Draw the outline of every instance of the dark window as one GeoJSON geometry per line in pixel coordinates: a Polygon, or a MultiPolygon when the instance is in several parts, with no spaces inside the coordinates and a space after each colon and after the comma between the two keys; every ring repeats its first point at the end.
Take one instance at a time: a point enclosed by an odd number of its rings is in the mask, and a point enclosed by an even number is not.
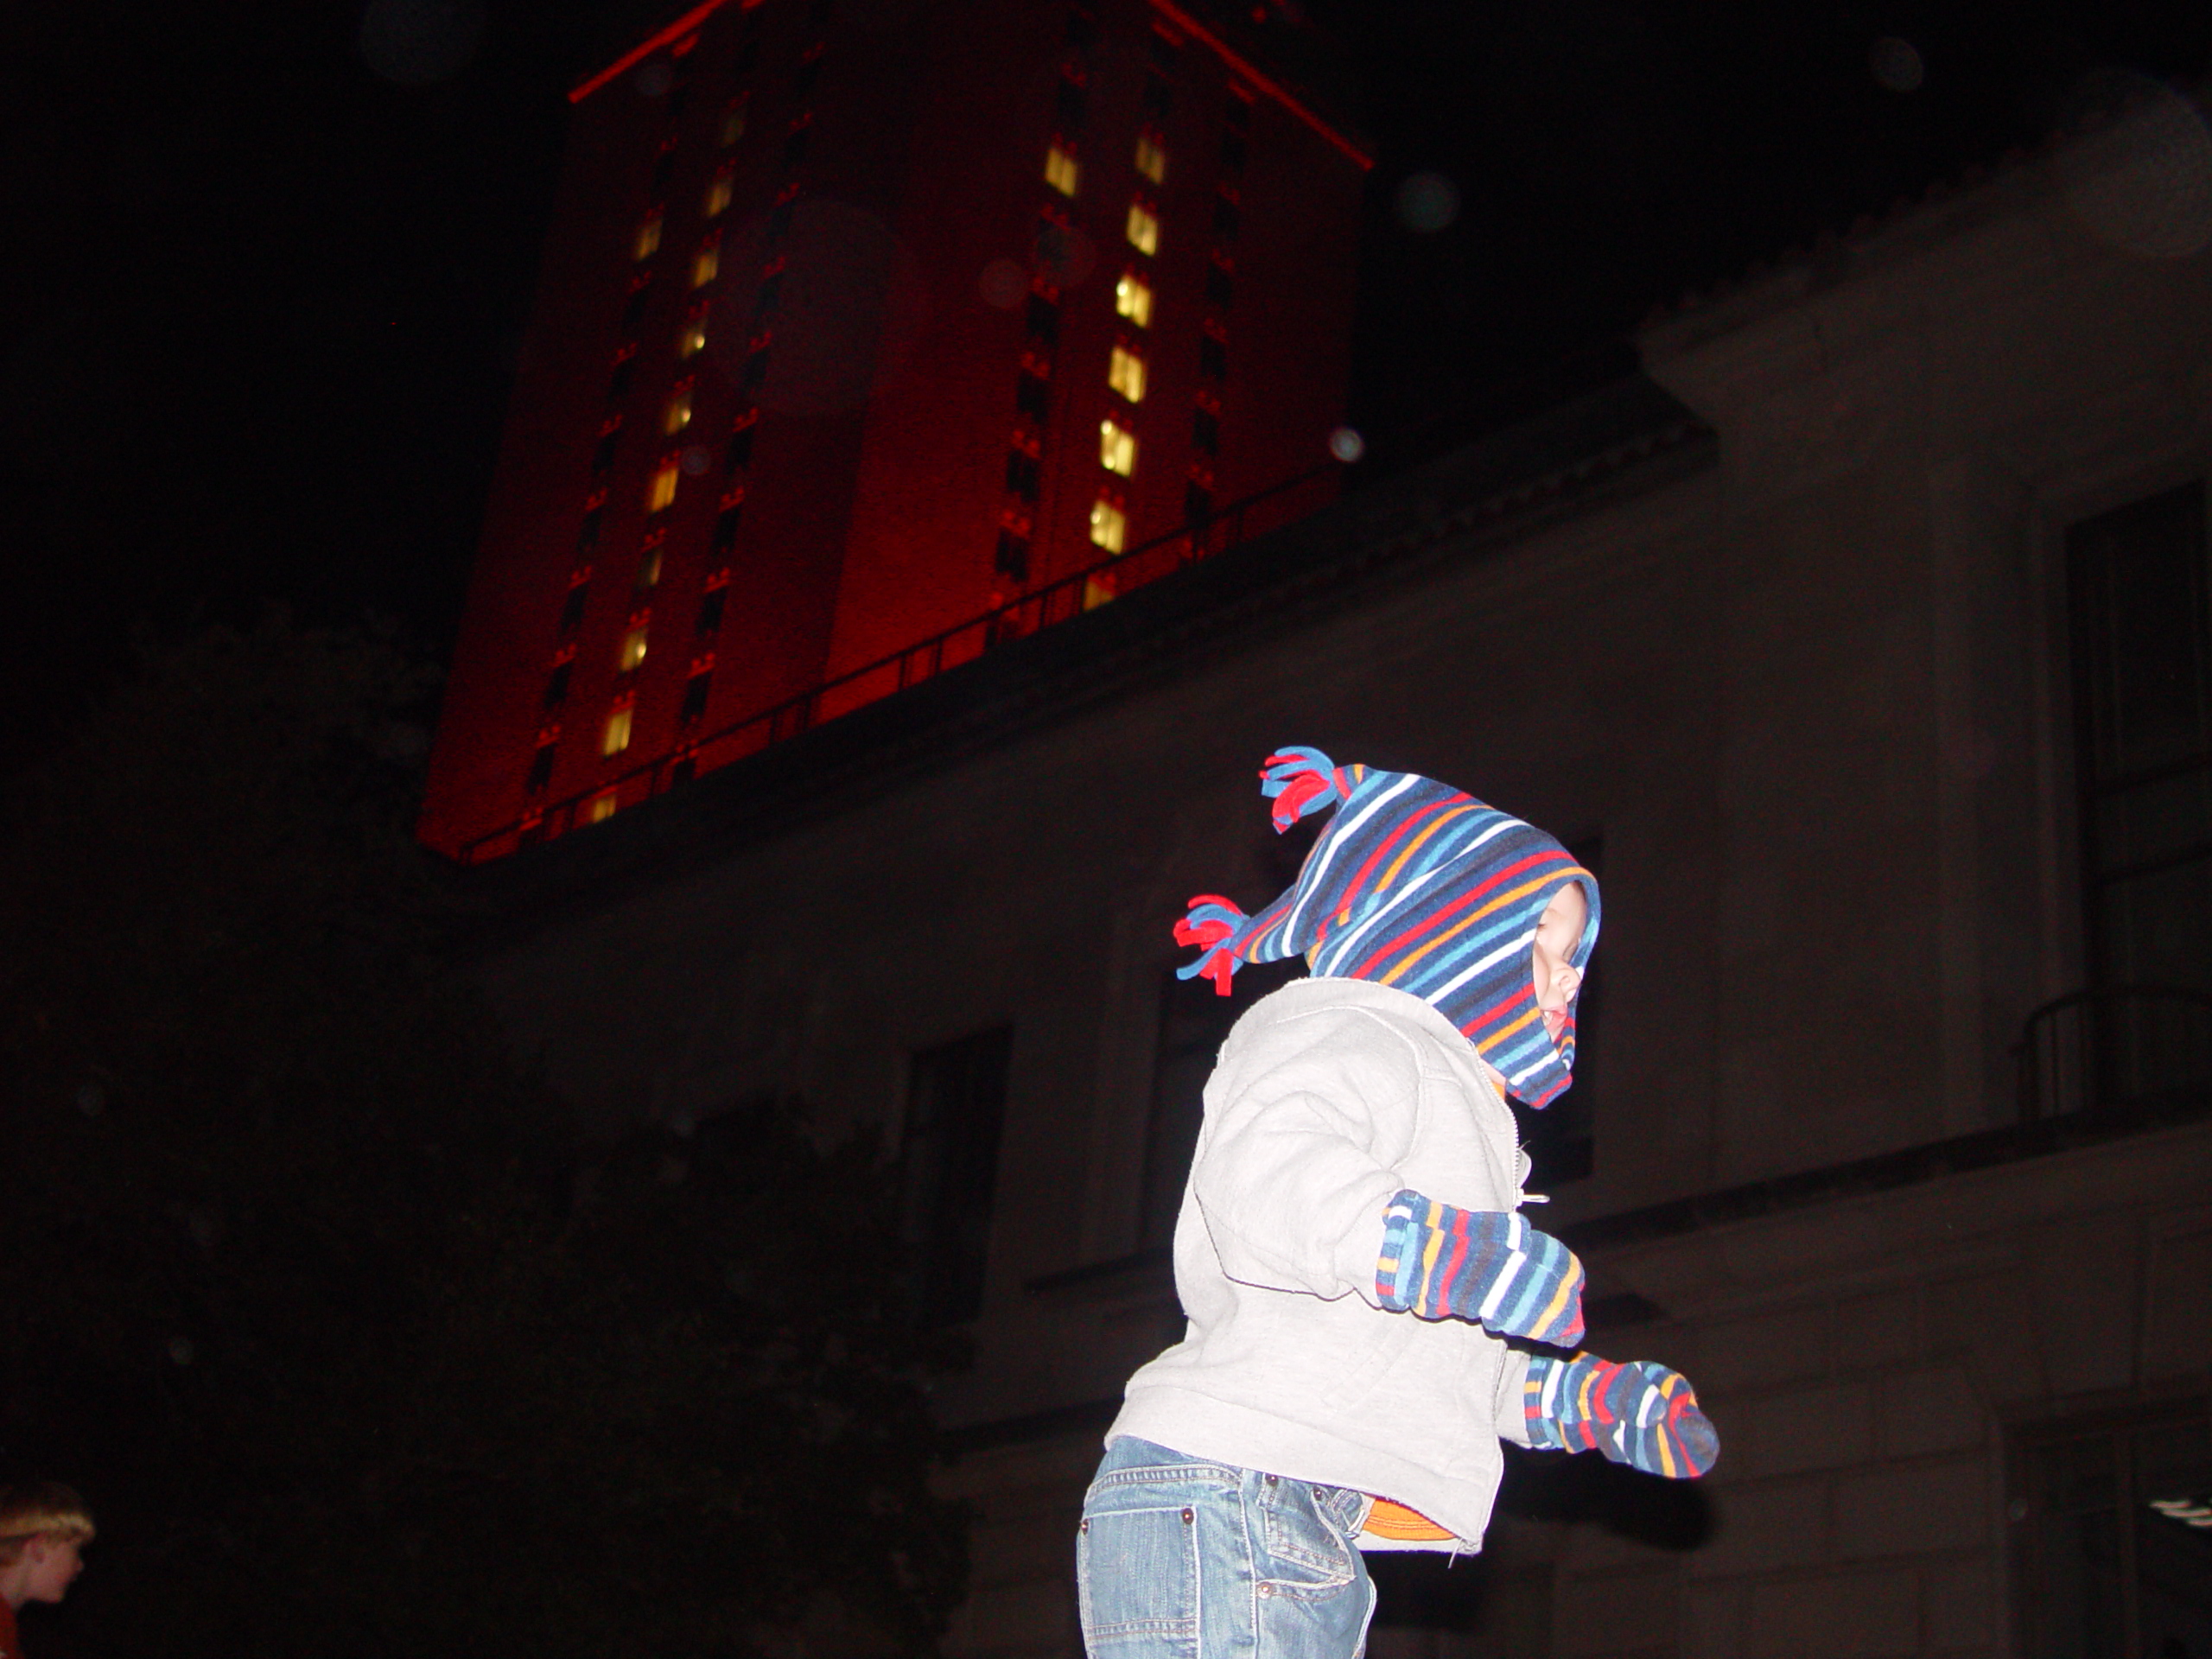
{"type": "Polygon", "coordinates": [[[635,335],[640,329],[645,318],[651,294],[650,285],[640,285],[631,293],[622,315],[621,329],[626,337],[635,335]]]}
{"type": "Polygon", "coordinates": [[[764,347],[751,353],[747,358],[741,374],[741,390],[748,396],[757,391],[765,379],[768,365],[768,351],[764,347]]]}
{"type": "Polygon", "coordinates": [[[604,506],[594,506],[585,512],[580,524],[577,542],[578,554],[588,554],[596,548],[603,522],[604,506]]]}
{"type": "Polygon", "coordinates": [[[1240,214],[1237,204],[1226,195],[1217,195],[1215,200],[1213,233],[1217,239],[1225,242],[1234,242],[1239,235],[1240,214]]]}
{"type": "Polygon", "coordinates": [[[2204,945],[2212,936],[2212,562],[2208,561],[2205,489],[2200,481],[2074,526],[2069,536],[2082,834],[2091,999],[2061,1016],[2073,1027],[2041,1033],[2036,1046],[2071,1047],[2073,1085],[2044,1103],[2050,1110],[2146,1096],[2212,1080],[2212,954],[2204,945]]]}
{"type": "Polygon", "coordinates": [[[619,427],[603,433],[596,444],[592,459],[592,470],[594,474],[605,474],[611,467],[616,453],[620,434],[619,427]]]}
{"type": "Polygon", "coordinates": [[[535,751],[526,779],[526,791],[531,794],[541,792],[550,785],[556,745],[547,743],[538,747],[535,751]]]}
{"type": "Polygon", "coordinates": [[[607,395],[609,402],[618,400],[627,394],[633,378],[637,359],[633,354],[625,357],[616,364],[611,375],[607,395]]]}
{"type": "Polygon", "coordinates": [[[1199,371],[1202,376],[1217,380],[1225,379],[1227,373],[1226,350],[1225,343],[1211,334],[1204,334],[1199,340],[1199,371]]]}
{"type": "Polygon", "coordinates": [[[712,534],[712,549],[716,555],[728,555],[735,546],[742,513],[742,502],[725,505],[717,514],[712,534]]]}
{"type": "Polygon", "coordinates": [[[676,153],[671,148],[661,151],[657,157],[652,174],[652,194],[657,199],[664,196],[672,180],[676,162],[676,153]]]}
{"type": "Polygon", "coordinates": [[[569,588],[558,623],[559,631],[563,634],[572,632],[580,626],[584,614],[588,588],[588,584],[580,582],[569,588]]]}
{"type": "Polygon", "coordinates": [[[1096,26],[1095,18],[1087,13],[1077,10],[1071,13],[1067,22],[1066,37],[1067,44],[1072,48],[1087,51],[1096,43],[1096,26]]]}
{"type": "Polygon", "coordinates": [[[1173,89],[1169,82],[1156,73],[1147,73],[1143,90],[1143,105],[1147,112],[1154,118],[1165,118],[1171,111],[1173,100],[1173,89]]]}
{"type": "Polygon", "coordinates": [[[2024,1649],[2038,1659],[2165,1659],[2212,1652],[2212,1425],[2201,1404],[2130,1424],[2101,1423],[2069,1436],[2063,1430],[2027,1437],[2017,1465],[2022,1485],[2024,1649]]]}
{"type": "Polygon", "coordinates": [[[1233,173],[1241,173],[1246,165],[1247,153],[1245,139],[1238,133],[1230,132],[1223,134],[1220,149],[1221,163],[1224,170],[1233,173]]]}
{"type": "Polygon", "coordinates": [[[748,422],[733,432],[727,448],[725,461],[726,471],[734,474],[750,466],[757,422],[748,422]]]}
{"type": "Polygon", "coordinates": [[[1006,471],[1006,489],[1025,501],[1035,502],[1040,492],[1040,468],[1037,460],[1019,450],[1008,452],[1006,471]]]}
{"type": "Polygon", "coordinates": [[[1013,530],[1003,528],[999,531],[994,566],[997,573],[1017,583],[1026,583],[1028,579],[1030,552],[1030,543],[1027,537],[1013,530]]]}
{"type": "Polygon", "coordinates": [[[1001,1027],[918,1053],[913,1058],[900,1161],[901,1236],[914,1252],[910,1303],[921,1323],[934,1326],[972,1319],[982,1306],[1011,1045],[1011,1028],[1001,1027]]]}
{"type": "Polygon", "coordinates": [[[1088,245],[1071,226],[1060,223],[1049,208],[1038,225],[1033,244],[1033,258],[1039,270],[1055,283],[1064,284],[1078,276],[1078,264],[1088,270],[1088,245]]]}
{"type": "Polygon", "coordinates": [[[1056,124],[1062,131],[1072,134],[1080,130],[1084,123],[1087,99],[1084,89],[1074,81],[1064,79],[1058,84],[1056,91],[1054,112],[1056,124]]]}
{"type": "Polygon", "coordinates": [[[788,134],[785,143],[782,157],[783,165],[786,169],[796,168],[804,162],[810,144],[810,126],[801,126],[788,134]]]}
{"type": "Polygon", "coordinates": [[[1185,522],[1193,524],[1205,524],[1211,521],[1212,515],[1212,496],[1209,490],[1198,483],[1190,482],[1185,485],[1184,501],[1184,517],[1185,522]]]}
{"type": "Polygon", "coordinates": [[[1025,369],[1018,378],[1016,402],[1019,412],[1041,425],[1048,419],[1050,393],[1049,383],[1042,377],[1025,369]]]}
{"type": "Polygon", "coordinates": [[[1032,292],[1028,298],[1026,313],[1027,334],[1031,340],[1050,346],[1057,345],[1059,311],[1056,303],[1044,296],[1032,292]]]}
{"type": "Polygon", "coordinates": [[[834,12],[834,0],[810,0],[807,13],[807,25],[810,30],[819,30],[826,26],[834,12]]]}
{"type": "Polygon", "coordinates": [[[543,695],[543,705],[548,711],[561,707],[566,701],[573,664],[564,661],[555,665],[550,673],[543,695]]]}
{"type": "Polygon", "coordinates": [[[741,45],[734,60],[734,73],[741,78],[750,75],[757,67],[760,42],[756,37],[746,39],[741,45]]]}
{"type": "Polygon", "coordinates": [[[702,636],[711,635],[717,632],[721,623],[728,590],[726,586],[710,589],[703,595],[696,626],[696,632],[702,636]]]}
{"type": "Polygon", "coordinates": [[[790,233],[796,207],[796,199],[778,202],[772,210],[766,224],[770,241],[779,241],[790,233]]]}
{"type": "Polygon", "coordinates": [[[806,59],[800,66],[794,78],[795,94],[803,100],[810,97],[819,78],[823,56],[817,54],[806,59]]]}
{"type": "Polygon", "coordinates": [[[1205,294],[1208,302],[1220,309],[1230,309],[1233,295],[1233,283],[1230,271],[1220,264],[1209,262],[1205,280],[1205,294]]]}
{"type": "Polygon", "coordinates": [[[1192,433],[1193,446],[1200,452],[1211,455],[1217,454],[1219,444],[1219,423],[1217,415],[1200,407],[1193,411],[1192,433]]]}
{"type": "Polygon", "coordinates": [[[1148,48],[1151,63],[1162,71],[1172,71],[1178,60],[1179,54],[1177,45],[1155,31],[1148,38],[1148,48]]]}
{"type": "Polygon", "coordinates": [[[779,270],[763,278],[757,293],[754,311],[757,318],[765,318],[773,314],[779,307],[784,273],[779,270]]]}
{"type": "Polygon", "coordinates": [[[695,724],[702,718],[706,709],[712,676],[709,671],[693,674],[688,678],[679,714],[679,723],[684,725],[695,724]]]}
{"type": "Polygon", "coordinates": [[[1305,973],[1306,965],[1300,957],[1287,961],[1239,967],[1230,998],[1217,995],[1210,980],[1180,980],[1171,971],[1164,982],[1149,1123],[1145,1152],[1141,1241],[1147,1247],[1170,1243],[1203,1116],[1202,1091],[1231,1025],[1262,996],[1305,973]]]}
{"type": "Polygon", "coordinates": [[[1251,114],[1250,105],[1242,99],[1231,96],[1226,102],[1224,108],[1224,117],[1230,126],[1239,131],[1249,131],[1251,114]]]}

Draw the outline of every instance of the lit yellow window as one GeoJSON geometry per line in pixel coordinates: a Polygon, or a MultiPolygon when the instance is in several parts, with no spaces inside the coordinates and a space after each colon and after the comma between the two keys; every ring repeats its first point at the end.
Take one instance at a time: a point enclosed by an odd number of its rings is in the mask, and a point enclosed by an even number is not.
{"type": "Polygon", "coordinates": [[[1077,192],[1078,166],[1075,156],[1061,144],[1055,143],[1049,146],[1044,170],[1045,180],[1053,188],[1064,195],[1072,198],[1077,192]]]}
{"type": "Polygon", "coordinates": [[[629,629],[623,636],[619,652],[619,671],[625,673],[635,671],[645,659],[647,649],[647,628],[641,626],[629,629]]]}
{"type": "Polygon", "coordinates": [[[1102,498],[1093,504],[1090,521],[1090,535],[1093,543],[1111,554],[1119,555],[1123,551],[1126,538],[1127,521],[1124,512],[1109,501],[1102,498]]]}
{"type": "Polygon", "coordinates": [[[690,423],[692,416],[692,399],[690,391],[685,389],[673,397],[664,410],[663,424],[664,433],[671,436],[680,432],[690,423]]]}
{"type": "Polygon", "coordinates": [[[694,259],[691,270],[691,285],[695,288],[704,286],[714,280],[719,270],[719,249],[716,244],[709,244],[700,248],[694,259]]]}
{"type": "Polygon", "coordinates": [[[662,235],[663,216],[657,213],[645,219],[639,226],[635,239],[633,253],[636,259],[644,260],[652,256],[659,247],[662,235]]]}
{"type": "Polygon", "coordinates": [[[1117,315],[1141,327],[1148,327],[1152,309],[1153,294],[1148,285],[1135,274],[1123,274],[1117,283],[1116,298],[1117,315]]]}
{"type": "Polygon", "coordinates": [[[645,551],[641,559],[634,585],[636,589],[640,592],[650,590],[657,585],[663,572],[664,550],[657,545],[645,551]]]}
{"type": "Polygon", "coordinates": [[[1128,211],[1126,226],[1126,233],[1128,242],[1144,254],[1152,255],[1157,252],[1159,236],[1159,221],[1150,208],[1141,201],[1132,201],[1128,211]]]}
{"type": "Polygon", "coordinates": [[[723,117],[720,132],[720,143],[725,147],[734,144],[744,136],[747,126],[747,105],[741,101],[729,106],[723,117]]]}
{"type": "Polygon", "coordinates": [[[1142,401],[1145,392],[1145,364],[1142,358],[1117,344],[1113,347],[1109,362],[1109,385],[1132,404],[1142,401]]]}
{"type": "Polygon", "coordinates": [[[708,338],[704,318],[696,318],[687,321],[679,337],[678,346],[679,358],[687,359],[698,354],[704,347],[708,338]]]}
{"type": "Polygon", "coordinates": [[[1138,137],[1135,159],[1136,169],[1144,178],[1156,184],[1163,181],[1166,161],[1166,150],[1157,137],[1146,132],[1138,137]]]}
{"type": "Polygon", "coordinates": [[[614,815],[618,804],[614,791],[608,791],[594,798],[588,802],[585,810],[585,822],[594,823],[602,822],[614,815]]]}
{"type": "Polygon", "coordinates": [[[734,178],[730,174],[718,174],[709,183],[703,205],[703,214],[709,219],[718,216],[729,207],[734,193],[734,178]]]}
{"type": "Polygon", "coordinates": [[[625,751],[632,740],[632,709],[626,705],[613,710],[607,719],[602,735],[602,755],[612,756],[625,751]]]}
{"type": "Polygon", "coordinates": [[[1133,474],[1136,452],[1136,442],[1133,433],[1110,418],[1101,422],[1101,463],[1108,470],[1125,477],[1133,474]]]}
{"type": "Polygon", "coordinates": [[[663,463],[652,477],[647,494],[646,509],[647,512],[656,512],[664,510],[673,503],[676,495],[679,474],[678,464],[672,459],[663,463]]]}

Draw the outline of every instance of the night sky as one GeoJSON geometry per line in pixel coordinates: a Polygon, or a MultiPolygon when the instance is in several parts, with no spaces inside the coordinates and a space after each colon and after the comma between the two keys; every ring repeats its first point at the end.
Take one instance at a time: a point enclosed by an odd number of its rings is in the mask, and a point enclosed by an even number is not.
{"type": "MultiPolygon", "coordinates": [[[[392,0],[154,5],[137,0],[6,7],[0,30],[8,113],[0,165],[7,238],[0,359],[0,546],[17,573],[0,773],[38,753],[130,658],[137,645],[281,601],[315,622],[378,614],[442,657],[455,624],[559,159],[568,85],[616,53],[654,8],[574,0],[392,0]]],[[[1381,150],[1368,197],[1352,416],[1382,470],[1627,366],[1625,335],[1649,310],[2035,140],[2134,75],[2193,81],[2212,57],[2212,11],[2149,3],[1902,4],[1302,0],[1358,85],[1351,119],[1381,150]]]]}

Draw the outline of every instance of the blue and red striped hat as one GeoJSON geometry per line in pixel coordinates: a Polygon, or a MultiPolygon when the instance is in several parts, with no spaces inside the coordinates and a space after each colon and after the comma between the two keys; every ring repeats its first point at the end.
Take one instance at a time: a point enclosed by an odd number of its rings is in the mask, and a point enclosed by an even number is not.
{"type": "Polygon", "coordinates": [[[1313,974],[1391,984],[1424,999],[1445,1015],[1506,1080],[1508,1092],[1533,1108],[1547,1106],[1569,1086],[1574,1052],[1573,1008],[1555,1046],[1540,1017],[1531,972],[1533,938],[1548,904],[1564,886],[1580,884],[1588,904],[1587,923],[1570,960],[1579,969],[1587,964],[1600,925],[1598,883],[1554,837],[1451,786],[1421,776],[1336,765],[1312,747],[1287,747],[1269,756],[1261,773],[1278,833],[1307,816],[1336,808],[1336,815],[1309,853],[1294,886],[1251,917],[1219,895],[1199,895],[1174,930],[1178,944],[1203,946],[1199,959],[1177,970],[1182,977],[1208,976],[1224,996],[1238,962],[1268,962],[1304,954],[1313,974]]]}

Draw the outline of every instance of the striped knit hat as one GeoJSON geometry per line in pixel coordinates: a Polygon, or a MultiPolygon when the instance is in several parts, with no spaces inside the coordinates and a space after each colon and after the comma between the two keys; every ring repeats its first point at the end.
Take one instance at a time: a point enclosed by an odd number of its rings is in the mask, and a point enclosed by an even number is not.
{"type": "Polygon", "coordinates": [[[1181,977],[1207,976],[1225,996],[1236,965],[1305,955],[1314,976],[1357,978],[1395,986],[1424,999],[1452,1021],[1526,1105],[1545,1107],[1568,1087],[1574,1052],[1573,1007],[1554,1046],[1536,1003],[1530,963],[1535,931],[1549,900],[1568,883],[1579,883],[1588,903],[1588,920],[1570,959],[1578,969],[1587,963],[1599,926],[1598,882],[1553,837],[1450,786],[1418,775],[1336,766],[1317,749],[1291,747],[1269,756],[1261,773],[1278,833],[1312,813],[1339,809],[1307,856],[1295,885],[1252,917],[1220,895],[1199,895],[1174,930],[1178,944],[1203,946],[1199,959],[1177,970],[1181,977]]]}

